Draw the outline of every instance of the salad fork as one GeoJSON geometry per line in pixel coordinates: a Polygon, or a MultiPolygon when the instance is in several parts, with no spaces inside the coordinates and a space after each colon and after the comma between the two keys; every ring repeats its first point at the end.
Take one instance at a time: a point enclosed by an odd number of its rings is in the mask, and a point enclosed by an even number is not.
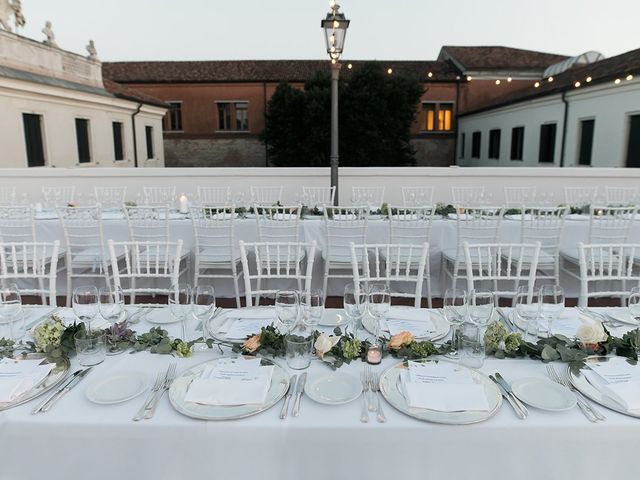
{"type": "Polygon", "coordinates": [[[149,407],[151,402],[155,396],[155,395],[159,390],[163,383],[164,378],[161,371],[157,375],[156,380],[145,401],[137,413],[133,418],[133,421],[138,421],[142,419],[146,409],[149,407]]]}
{"type": "Polygon", "coordinates": [[[377,410],[375,402],[375,395],[373,385],[373,374],[372,370],[370,366],[365,366],[365,371],[367,386],[367,395],[368,411],[372,412],[376,412],[377,410]]]}
{"type": "Polygon", "coordinates": [[[161,387],[155,396],[151,404],[145,411],[144,418],[148,419],[152,418],[163,395],[166,390],[168,390],[175,378],[177,363],[172,363],[168,368],[163,382],[161,387]]]}
{"type": "Polygon", "coordinates": [[[366,395],[368,388],[368,382],[365,368],[360,373],[360,378],[362,385],[363,390],[362,399],[362,404],[360,420],[363,423],[367,423],[369,420],[369,416],[367,408],[367,402],[366,395]]]}
{"type": "Polygon", "coordinates": [[[380,424],[386,422],[386,417],[383,412],[381,403],[380,398],[380,388],[379,384],[380,380],[380,374],[377,372],[371,372],[370,385],[374,393],[372,394],[376,397],[377,403],[377,420],[380,424]]]}
{"type": "MultiPolygon", "coordinates": [[[[598,421],[594,413],[590,410],[588,405],[577,395],[573,392],[576,397],[577,403],[578,406],[584,415],[590,422],[595,423],[598,421]]],[[[563,383],[554,367],[551,365],[547,365],[546,367],[549,378],[553,381],[561,385],[566,386],[563,383]]]]}
{"type": "Polygon", "coordinates": [[[606,416],[600,413],[600,411],[594,407],[589,403],[587,401],[583,394],[574,387],[570,380],[567,371],[562,371],[559,376],[562,384],[568,388],[578,396],[582,398],[587,405],[589,409],[599,421],[606,421],[606,416]]]}

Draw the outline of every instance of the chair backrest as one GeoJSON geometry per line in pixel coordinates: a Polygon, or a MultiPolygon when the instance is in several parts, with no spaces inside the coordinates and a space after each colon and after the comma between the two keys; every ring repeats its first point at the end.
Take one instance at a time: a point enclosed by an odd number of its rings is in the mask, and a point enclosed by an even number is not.
{"type": "Polygon", "coordinates": [[[58,207],[65,207],[74,200],[75,190],[75,186],[65,186],[47,187],[43,186],[41,190],[45,209],[49,210],[53,210],[58,207]]]}
{"type": "Polygon", "coordinates": [[[335,196],[335,187],[312,187],[302,186],[303,196],[303,204],[310,207],[323,207],[329,205],[333,205],[335,196]]]}
{"type": "Polygon", "coordinates": [[[199,253],[205,251],[217,254],[228,254],[230,259],[235,258],[234,254],[235,250],[235,222],[236,214],[234,205],[224,207],[208,205],[193,205],[190,209],[190,215],[194,231],[194,243],[195,251],[199,253]]]}
{"type": "Polygon", "coordinates": [[[419,245],[425,242],[429,242],[431,228],[435,211],[435,207],[401,207],[389,206],[388,216],[389,222],[389,240],[390,244],[400,244],[419,245]]]}
{"type": "Polygon", "coordinates": [[[383,282],[389,285],[392,282],[401,282],[406,289],[406,283],[415,283],[414,293],[409,292],[405,293],[392,291],[391,296],[405,298],[414,298],[414,306],[418,308],[421,306],[423,280],[429,249],[428,243],[416,244],[367,244],[357,245],[351,242],[350,246],[352,267],[355,285],[362,281],[367,285],[373,282],[383,282]]]}
{"type": "Polygon", "coordinates": [[[413,187],[403,186],[402,189],[403,205],[406,207],[418,207],[433,206],[434,187],[413,187]]]}
{"type": "Polygon", "coordinates": [[[372,209],[380,209],[384,202],[385,186],[358,187],[354,186],[352,188],[352,198],[351,200],[353,205],[365,205],[372,209]]]}
{"type": "Polygon", "coordinates": [[[304,283],[303,291],[309,294],[311,287],[312,275],[316,244],[315,240],[310,243],[291,242],[289,243],[271,242],[246,243],[240,240],[240,249],[245,285],[246,306],[253,306],[252,298],[276,293],[277,289],[253,288],[252,281],[263,288],[270,279],[284,280],[296,280],[304,283]],[[306,254],[306,267],[303,272],[301,263],[297,260],[306,254]],[[251,268],[249,262],[250,257],[253,261],[253,268],[251,268]]]}
{"type": "Polygon", "coordinates": [[[299,232],[301,209],[301,205],[291,206],[265,206],[261,207],[257,205],[254,208],[256,215],[258,238],[258,242],[296,242],[300,241],[300,232],[299,232]]]}
{"type": "Polygon", "coordinates": [[[558,258],[561,238],[564,226],[565,217],[569,212],[569,207],[536,207],[527,209],[526,214],[523,213],[521,243],[532,243],[539,242],[541,245],[541,251],[558,258]]]}
{"type": "Polygon", "coordinates": [[[515,297],[519,286],[525,283],[531,293],[534,287],[541,243],[521,244],[496,243],[490,244],[472,244],[464,242],[463,247],[465,256],[466,274],[469,292],[478,287],[478,283],[484,281],[491,281],[494,285],[493,292],[496,298],[505,297],[515,297]],[[513,290],[504,288],[512,282],[513,282],[513,290]]]}
{"type": "Polygon", "coordinates": [[[61,222],[65,239],[66,268],[71,269],[79,268],[86,269],[87,264],[91,264],[92,268],[102,273],[107,271],[107,252],[103,236],[102,214],[100,205],[89,207],[66,207],[57,209],[58,216],[61,222]]]}
{"type": "Polygon", "coordinates": [[[637,208],[632,206],[630,207],[599,207],[591,205],[590,210],[590,217],[588,238],[590,244],[611,243],[625,243],[637,214],[637,208]]]}
{"type": "Polygon", "coordinates": [[[201,205],[214,206],[227,206],[232,204],[231,191],[231,187],[198,186],[197,188],[198,200],[201,205]]]}
{"type": "Polygon", "coordinates": [[[598,191],[598,186],[589,187],[579,186],[575,187],[569,186],[564,186],[565,199],[565,203],[570,206],[581,207],[593,204],[596,199],[598,191]]]}
{"type": "Polygon", "coordinates": [[[283,186],[250,186],[251,202],[254,204],[271,206],[282,202],[283,186]]]}
{"type": "Polygon", "coordinates": [[[56,290],[57,266],[59,251],[59,241],[50,242],[18,242],[0,243],[0,284],[4,285],[15,282],[19,282],[21,286],[20,290],[22,294],[38,296],[49,298],[49,305],[56,305],[56,290]],[[25,282],[32,284],[33,288],[22,286],[25,282]]]}
{"type": "Polygon", "coordinates": [[[165,206],[170,207],[174,205],[176,201],[176,186],[144,186],[143,189],[145,204],[151,206],[165,206]]]}
{"type": "Polygon", "coordinates": [[[125,199],[127,188],[126,186],[115,186],[103,187],[95,186],[94,191],[96,202],[101,206],[103,211],[117,211],[121,209],[125,199]]]}
{"type": "Polygon", "coordinates": [[[168,294],[171,290],[171,286],[178,284],[180,268],[179,268],[183,242],[179,240],[175,242],[147,241],[116,242],[109,240],[108,245],[112,268],[114,285],[121,288],[125,295],[148,294],[168,294]]]}
{"type": "Polygon", "coordinates": [[[14,187],[4,186],[0,188],[0,205],[11,205],[16,203],[16,188],[14,187]]]}
{"type": "Polygon", "coordinates": [[[489,244],[498,242],[498,237],[503,216],[503,209],[489,207],[487,208],[475,207],[464,208],[464,212],[457,215],[457,254],[456,258],[460,261],[463,261],[463,242],[481,243],[487,243],[489,244]]]}
{"type": "Polygon", "coordinates": [[[29,206],[0,206],[0,241],[7,242],[36,242],[35,222],[33,209],[29,206]]]}
{"type": "Polygon", "coordinates": [[[123,209],[126,217],[131,241],[158,241],[165,242],[169,241],[169,210],[167,206],[138,206],[134,207],[127,207],[123,209]]]}
{"type": "Polygon", "coordinates": [[[452,186],[451,189],[452,203],[454,206],[461,205],[477,206],[484,202],[485,186],[452,186]]]}
{"type": "Polygon", "coordinates": [[[606,204],[612,206],[618,205],[619,206],[623,206],[630,205],[637,201],[638,197],[638,187],[615,187],[605,186],[605,196],[606,204]]]}
{"type": "Polygon", "coordinates": [[[510,207],[529,206],[533,205],[536,201],[537,187],[533,186],[509,187],[505,186],[504,189],[505,201],[505,205],[510,207]]]}
{"type": "Polygon", "coordinates": [[[366,243],[369,210],[368,207],[355,207],[329,206],[325,208],[324,215],[326,234],[325,259],[336,258],[344,259],[349,262],[350,256],[350,242],[361,244],[366,243]]]}

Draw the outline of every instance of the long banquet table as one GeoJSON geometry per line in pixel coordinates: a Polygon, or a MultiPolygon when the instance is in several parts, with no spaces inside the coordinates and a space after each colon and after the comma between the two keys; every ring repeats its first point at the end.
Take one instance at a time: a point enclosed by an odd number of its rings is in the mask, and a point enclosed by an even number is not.
{"type": "MultiPolygon", "coordinates": [[[[440,266],[443,248],[455,248],[457,239],[456,221],[446,218],[438,218],[433,221],[430,239],[430,269],[432,281],[432,297],[440,296],[443,292],[440,266]]],[[[322,288],[324,263],[321,254],[326,245],[326,230],[324,221],[321,217],[303,219],[300,223],[301,241],[309,242],[315,240],[318,246],[314,264],[313,279],[315,288],[322,288]]],[[[577,248],[577,242],[588,240],[588,215],[579,220],[566,219],[560,246],[567,248],[577,248]]],[[[183,239],[185,252],[191,250],[194,243],[194,234],[191,221],[185,216],[169,220],[170,240],[183,239]]],[[[53,218],[36,220],[36,234],[39,241],[52,241],[57,239],[64,245],[64,237],[60,221],[53,218]]],[[[105,240],[125,241],[129,239],[128,229],[124,218],[110,218],[103,221],[103,225],[105,240]]],[[[235,221],[235,241],[257,242],[257,226],[255,218],[243,218],[235,221]]],[[[389,222],[383,219],[373,219],[368,222],[367,242],[372,243],[389,243],[389,222]]],[[[501,225],[499,241],[508,242],[519,242],[521,233],[521,222],[505,217],[501,225]]],[[[229,298],[234,296],[231,280],[216,280],[217,296],[229,298]]],[[[330,279],[327,295],[343,295],[345,281],[341,279],[330,279]]],[[[561,282],[570,297],[577,297],[579,290],[578,284],[573,278],[561,278],[561,282]]],[[[640,243],[640,223],[635,221],[629,239],[640,243]]],[[[58,282],[58,295],[65,294],[66,283],[62,275],[58,282]]],[[[241,280],[240,287],[242,292],[244,288],[241,280]]],[[[190,283],[192,279],[184,279],[190,283]]]]}
{"type": "MultiPolygon", "coordinates": [[[[131,421],[145,397],[110,406],[92,404],[83,395],[88,384],[110,373],[131,370],[145,372],[150,383],[170,362],[178,361],[178,373],[196,364],[221,355],[217,349],[196,353],[188,360],[142,353],[111,356],[47,413],[33,416],[29,413],[36,401],[0,413],[0,480],[47,478],[65,480],[84,477],[99,480],[148,478],[161,479],[210,478],[219,479],[258,478],[268,480],[314,480],[358,478],[374,479],[407,478],[489,479],[502,478],[565,480],[571,478],[633,478],[636,474],[640,421],[599,407],[607,417],[607,422],[590,424],[577,408],[564,413],[549,413],[531,408],[528,420],[519,420],[505,401],[495,417],[476,425],[452,426],[425,423],[401,414],[383,401],[387,423],[360,423],[360,399],[342,406],[323,406],[303,397],[300,417],[279,420],[281,402],[263,413],[241,420],[213,422],[192,419],[175,412],[165,394],[153,419],[139,422],[131,421]]],[[[487,374],[499,371],[509,380],[527,377],[545,377],[545,365],[536,361],[487,359],[481,370],[487,374]]],[[[317,359],[308,370],[310,378],[331,371],[317,359]]],[[[358,376],[363,364],[357,361],[340,369],[358,376]]],[[[381,372],[398,361],[387,357],[375,370],[381,372]]],[[[143,322],[135,327],[141,333],[153,325],[143,322]]],[[[178,335],[178,325],[166,325],[171,335],[178,335]]],[[[613,333],[619,335],[625,330],[616,328],[613,333]]]]}

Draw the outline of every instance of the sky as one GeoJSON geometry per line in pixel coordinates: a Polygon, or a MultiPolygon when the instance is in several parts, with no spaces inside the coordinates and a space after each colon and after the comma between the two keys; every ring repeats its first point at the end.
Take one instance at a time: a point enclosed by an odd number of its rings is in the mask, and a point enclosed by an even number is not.
{"type": "MultiPolygon", "coordinates": [[[[94,39],[101,61],[149,60],[302,59],[318,59],[327,58],[320,22],[328,11],[328,0],[154,0],[21,0],[27,24],[19,33],[38,40],[45,38],[41,31],[47,19],[52,22],[57,42],[61,48],[83,54],[89,39],[94,39]]],[[[640,47],[637,23],[640,16],[640,0],[619,0],[615,2],[594,0],[339,0],[342,11],[351,22],[345,42],[344,59],[414,60],[434,60],[442,45],[501,45],[575,56],[587,50],[598,50],[608,57],[640,47]]]]}

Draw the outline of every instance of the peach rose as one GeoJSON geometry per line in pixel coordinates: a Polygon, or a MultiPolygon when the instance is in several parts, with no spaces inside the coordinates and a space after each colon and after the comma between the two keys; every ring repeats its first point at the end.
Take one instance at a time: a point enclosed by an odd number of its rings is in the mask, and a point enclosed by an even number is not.
{"type": "Polygon", "coordinates": [[[391,338],[388,344],[389,349],[398,350],[404,346],[411,344],[415,339],[414,335],[407,331],[403,331],[391,337],[391,338]]]}
{"type": "Polygon", "coordinates": [[[328,352],[339,342],[341,337],[337,336],[328,336],[323,333],[319,335],[314,344],[315,351],[317,358],[323,359],[324,354],[328,352]]]}
{"type": "Polygon", "coordinates": [[[260,334],[256,334],[248,339],[244,342],[243,347],[247,352],[252,353],[256,351],[261,345],[260,338],[260,334]]]}

